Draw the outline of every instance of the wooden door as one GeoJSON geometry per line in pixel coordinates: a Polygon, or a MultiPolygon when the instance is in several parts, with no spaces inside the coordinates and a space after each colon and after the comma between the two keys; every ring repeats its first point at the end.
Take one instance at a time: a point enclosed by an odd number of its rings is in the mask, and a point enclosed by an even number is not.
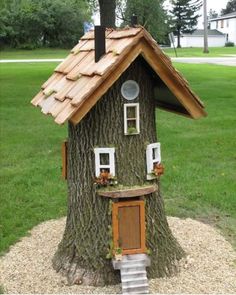
{"type": "Polygon", "coordinates": [[[144,201],[128,201],[124,202],[113,203],[113,238],[114,248],[122,248],[122,254],[128,254],[145,253],[145,222],[144,201]]]}

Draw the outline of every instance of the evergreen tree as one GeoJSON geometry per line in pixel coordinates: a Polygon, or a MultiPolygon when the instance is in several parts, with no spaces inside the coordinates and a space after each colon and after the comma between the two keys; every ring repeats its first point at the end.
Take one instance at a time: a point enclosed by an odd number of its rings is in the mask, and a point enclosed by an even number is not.
{"type": "Polygon", "coordinates": [[[229,13],[236,12],[236,0],[229,0],[227,4],[225,9],[222,9],[221,14],[224,15],[229,13]]]}
{"type": "Polygon", "coordinates": [[[196,28],[197,23],[200,15],[197,13],[202,5],[202,2],[199,0],[171,0],[172,5],[173,7],[171,11],[170,12],[172,20],[171,21],[172,25],[172,29],[178,40],[177,47],[181,47],[180,40],[181,33],[193,33],[196,28]]]}

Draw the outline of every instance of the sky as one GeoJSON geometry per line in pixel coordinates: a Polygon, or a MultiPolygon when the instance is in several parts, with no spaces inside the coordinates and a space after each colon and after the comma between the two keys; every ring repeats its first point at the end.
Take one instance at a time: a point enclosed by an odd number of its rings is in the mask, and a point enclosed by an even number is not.
{"type": "MultiPolygon", "coordinates": [[[[207,0],[207,11],[209,11],[211,9],[215,10],[218,13],[220,13],[222,8],[225,8],[227,4],[228,0],[207,0]]],[[[93,16],[94,21],[95,25],[99,25],[100,23],[99,16],[98,12],[97,14],[93,16]]],[[[203,18],[201,17],[200,16],[198,24],[198,28],[203,28],[203,18]]],[[[165,3],[165,7],[168,8],[169,4],[169,0],[166,0],[165,3]]],[[[203,8],[201,8],[200,13],[202,16],[203,14],[203,8]]]]}
{"type": "MultiPolygon", "coordinates": [[[[228,0],[207,0],[207,11],[209,11],[211,9],[215,10],[218,13],[220,13],[222,8],[225,8],[227,4],[228,0]]],[[[198,26],[198,28],[203,28],[203,18],[201,17],[199,17],[198,26]]],[[[165,6],[168,7],[169,5],[169,0],[166,0],[165,2],[165,6]]],[[[203,8],[201,8],[200,13],[202,16],[203,14],[203,8]]]]}
{"type": "MultiPolygon", "coordinates": [[[[221,9],[226,7],[228,0],[207,0],[207,10],[210,11],[208,10],[212,9],[219,13],[221,10],[221,9]]],[[[168,0],[166,0],[165,3],[166,6],[168,6],[170,1],[168,0]]]]}

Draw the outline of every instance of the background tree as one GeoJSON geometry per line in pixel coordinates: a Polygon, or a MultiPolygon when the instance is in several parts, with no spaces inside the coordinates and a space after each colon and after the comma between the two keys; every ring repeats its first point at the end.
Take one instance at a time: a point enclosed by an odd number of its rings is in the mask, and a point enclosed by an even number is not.
{"type": "Polygon", "coordinates": [[[212,19],[218,17],[218,14],[215,10],[211,9],[210,9],[208,13],[209,20],[210,19],[212,19]]]}
{"type": "Polygon", "coordinates": [[[138,23],[146,28],[159,43],[162,43],[166,41],[167,32],[168,30],[167,21],[167,14],[163,7],[164,0],[157,1],[155,0],[126,0],[125,5],[121,2],[119,2],[119,12],[122,19],[126,20],[123,24],[129,24],[130,19],[133,14],[137,15],[138,19],[138,23]]]}
{"type": "Polygon", "coordinates": [[[99,1],[100,13],[100,24],[103,26],[108,27],[115,28],[116,14],[115,16],[116,4],[116,0],[97,0],[99,1]]]}
{"type": "Polygon", "coordinates": [[[180,41],[181,33],[193,33],[196,29],[198,19],[200,15],[197,13],[202,5],[202,2],[198,0],[171,0],[171,3],[173,7],[170,11],[172,27],[172,29],[175,35],[177,35],[177,47],[181,47],[180,41]]]}
{"type": "Polygon", "coordinates": [[[91,19],[91,11],[86,0],[34,0],[12,0],[3,4],[0,13],[0,26],[1,30],[0,37],[0,41],[1,45],[6,45],[11,47],[32,48],[43,46],[60,47],[71,47],[76,43],[83,33],[83,21],[91,19]]]}
{"type": "Polygon", "coordinates": [[[227,14],[232,12],[236,12],[236,0],[229,0],[226,6],[226,8],[221,10],[221,15],[227,14]]]}

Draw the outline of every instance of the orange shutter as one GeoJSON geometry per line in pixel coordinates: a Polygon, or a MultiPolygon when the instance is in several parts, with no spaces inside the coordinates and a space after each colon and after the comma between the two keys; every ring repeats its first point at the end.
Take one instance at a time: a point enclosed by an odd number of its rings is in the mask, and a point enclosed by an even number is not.
{"type": "Polygon", "coordinates": [[[65,181],[67,178],[67,152],[68,142],[66,139],[62,144],[62,177],[65,181]]]}

